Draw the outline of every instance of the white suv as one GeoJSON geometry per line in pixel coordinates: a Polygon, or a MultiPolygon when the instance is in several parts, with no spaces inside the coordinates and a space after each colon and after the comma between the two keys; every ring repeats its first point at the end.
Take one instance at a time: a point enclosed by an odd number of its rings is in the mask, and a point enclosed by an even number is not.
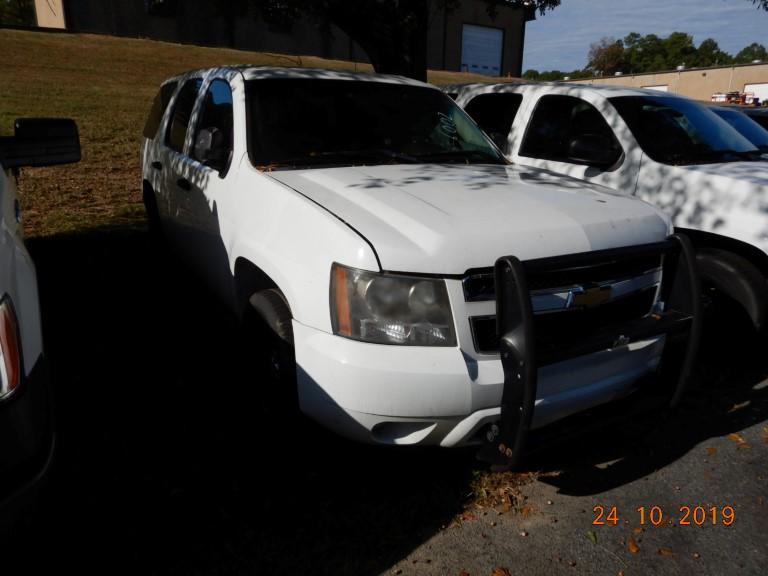
{"type": "Polygon", "coordinates": [[[693,329],[695,280],[684,238],[672,237],[669,220],[649,204],[604,189],[540,171],[511,166],[470,118],[437,88],[404,78],[308,69],[237,67],[196,71],[168,80],[161,88],[147,122],[142,149],[144,197],[151,229],[170,243],[238,315],[255,312],[275,333],[277,373],[295,375],[301,410],[345,436],[372,443],[462,445],[486,439],[503,452],[520,447],[528,429],[628,394],[641,377],[658,368],[668,332],[693,329]]]}

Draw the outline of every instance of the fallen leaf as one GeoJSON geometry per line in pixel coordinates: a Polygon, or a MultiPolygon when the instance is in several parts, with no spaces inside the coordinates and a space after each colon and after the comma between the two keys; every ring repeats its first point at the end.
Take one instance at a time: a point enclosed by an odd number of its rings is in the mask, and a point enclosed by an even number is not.
{"type": "Polygon", "coordinates": [[[640,547],[639,546],[634,538],[635,537],[630,537],[628,540],[627,544],[628,548],[631,553],[635,554],[639,551],[640,547]]]}
{"type": "Polygon", "coordinates": [[[532,510],[531,507],[526,506],[522,508],[521,513],[523,517],[524,518],[528,518],[530,515],[532,510]]]}
{"type": "Polygon", "coordinates": [[[588,539],[594,544],[597,544],[597,536],[595,532],[591,530],[588,530],[586,534],[588,539]]]}
{"type": "Polygon", "coordinates": [[[744,439],[740,434],[736,433],[730,433],[728,436],[729,439],[734,442],[738,444],[743,444],[747,442],[744,439]]]}
{"type": "Polygon", "coordinates": [[[635,535],[639,535],[643,533],[644,531],[645,530],[641,527],[638,527],[633,530],[633,531],[635,535]]]}
{"type": "Polygon", "coordinates": [[[708,447],[707,450],[707,454],[708,456],[712,456],[716,454],[717,453],[717,449],[714,447],[708,447]]]}
{"type": "Polygon", "coordinates": [[[746,449],[751,449],[751,445],[749,445],[749,444],[745,442],[737,445],[737,449],[743,450],[746,449]]]}
{"type": "Polygon", "coordinates": [[[665,547],[660,547],[657,551],[659,555],[666,556],[673,556],[674,552],[669,548],[665,547]]]}
{"type": "Polygon", "coordinates": [[[459,574],[459,576],[471,576],[470,573],[465,570],[462,570],[459,574]]]}
{"type": "Polygon", "coordinates": [[[744,408],[750,404],[749,400],[746,401],[741,403],[735,404],[726,412],[731,413],[732,413],[744,408]]]}
{"type": "Polygon", "coordinates": [[[493,571],[491,576],[511,576],[511,575],[510,571],[506,568],[502,567],[495,567],[493,571]]]}

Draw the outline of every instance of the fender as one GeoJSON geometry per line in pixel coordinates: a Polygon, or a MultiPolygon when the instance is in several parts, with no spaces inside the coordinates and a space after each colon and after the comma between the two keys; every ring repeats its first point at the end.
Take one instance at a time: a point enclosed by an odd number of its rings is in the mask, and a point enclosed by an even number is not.
{"type": "Polygon", "coordinates": [[[765,278],[768,274],[768,256],[756,247],[733,239],[715,234],[693,230],[676,228],[676,232],[686,233],[691,239],[697,252],[697,262],[702,279],[737,302],[747,314],[756,330],[761,331],[768,322],[768,283],[765,278]]]}

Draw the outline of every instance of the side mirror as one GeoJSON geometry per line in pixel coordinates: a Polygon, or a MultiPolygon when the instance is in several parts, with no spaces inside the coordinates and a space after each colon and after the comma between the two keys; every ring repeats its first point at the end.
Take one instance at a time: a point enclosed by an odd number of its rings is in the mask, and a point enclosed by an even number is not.
{"type": "Polygon", "coordinates": [[[194,155],[197,160],[205,165],[218,170],[222,170],[226,164],[228,151],[224,140],[223,133],[216,128],[204,128],[198,132],[194,147],[194,155]]]}
{"type": "Polygon", "coordinates": [[[76,123],[70,119],[44,118],[20,118],[15,121],[15,131],[13,137],[0,138],[0,163],[5,169],[25,167],[33,167],[48,166],[78,162],[81,158],[81,151],[78,131],[76,123]]]}
{"type": "Polygon", "coordinates": [[[583,134],[571,140],[568,147],[568,156],[570,160],[583,164],[600,168],[607,168],[615,164],[618,159],[614,144],[611,139],[603,135],[597,134],[583,134]]]}

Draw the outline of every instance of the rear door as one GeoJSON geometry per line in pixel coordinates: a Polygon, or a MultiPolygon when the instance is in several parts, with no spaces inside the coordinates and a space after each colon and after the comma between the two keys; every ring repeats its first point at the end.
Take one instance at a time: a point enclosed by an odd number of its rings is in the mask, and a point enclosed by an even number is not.
{"type": "Polygon", "coordinates": [[[187,197],[191,190],[190,176],[191,172],[190,160],[187,153],[191,132],[192,115],[202,84],[202,77],[194,77],[184,81],[172,103],[170,115],[166,126],[162,145],[158,147],[158,159],[161,165],[167,204],[169,226],[166,227],[166,233],[170,236],[170,240],[178,247],[182,256],[189,257],[191,234],[188,225],[189,219],[184,212],[187,204],[187,197]]]}
{"type": "Polygon", "coordinates": [[[155,194],[159,215],[162,219],[167,220],[169,213],[169,195],[163,161],[165,157],[164,128],[169,104],[178,86],[178,82],[174,80],[164,83],[161,87],[156,96],[143,130],[143,140],[142,156],[143,176],[150,184],[155,194]]]}

